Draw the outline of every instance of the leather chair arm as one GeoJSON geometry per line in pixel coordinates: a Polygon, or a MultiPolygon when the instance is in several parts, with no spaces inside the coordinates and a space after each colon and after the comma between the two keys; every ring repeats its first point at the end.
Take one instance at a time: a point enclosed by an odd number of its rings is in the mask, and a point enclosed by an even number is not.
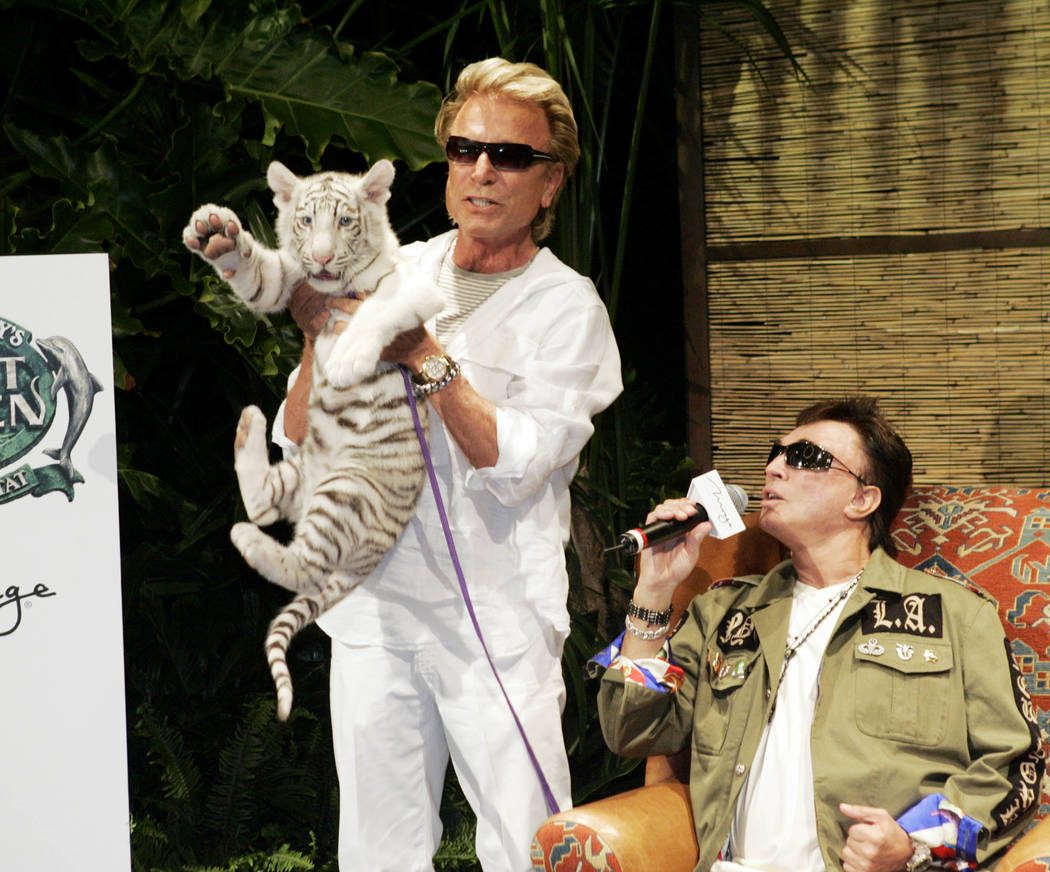
{"type": "Polygon", "coordinates": [[[670,781],[643,787],[559,813],[542,825],[536,835],[533,846],[534,869],[580,869],[604,872],[617,869],[621,872],[650,872],[657,867],[662,872],[692,872],[698,860],[698,852],[687,785],[670,781]],[[587,862],[564,864],[566,855],[587,862]],[[558,866],[552,864],[552,850],[557,854],[558,866]]]}
{"type": "Polygon", "coordinates": [[[1011,847],[994,867],[994,872],[1021,872],[1028,869],[1034,870],[1047,868],[1050,861],[1050,817],[1041,820],[1016,842],[1011,847]]]}

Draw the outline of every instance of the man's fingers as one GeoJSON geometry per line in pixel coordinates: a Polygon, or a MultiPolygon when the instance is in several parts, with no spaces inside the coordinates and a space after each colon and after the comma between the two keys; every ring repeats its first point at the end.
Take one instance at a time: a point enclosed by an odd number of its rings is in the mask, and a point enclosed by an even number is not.
{"type": "Polygon", "coordinates": [[[872,823],[876,822],[879,818],[886,814],[884,809],[844,803],[840,803],[840,811],[846,816],[852,819],[872,823]]]}
{"type": "Polygon", "coordinates": [[[647,515],[645,523],[651,523],[657,520],[686,520],[696,513],[696,504],[684,498],[678,498],[665,501],[657,506],[647,515]]]}
{"type": "Polygon", "coordinates": [[[354,298],[342,297],[333,297],[327,299],[327,305],[331,308],[338,309],[349,314],[353,314],[363,301],[354,298]]]}

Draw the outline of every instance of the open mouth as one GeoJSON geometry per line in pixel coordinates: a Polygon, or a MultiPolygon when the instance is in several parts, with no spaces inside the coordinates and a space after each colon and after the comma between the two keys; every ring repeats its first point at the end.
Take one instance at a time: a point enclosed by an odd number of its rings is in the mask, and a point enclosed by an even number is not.
{"type": "Polygon", "coordinates": [[[331,281],[338,280],[339,276],[330,272],[326,269],[322,269],[322,270],[312,275],[312,278],[321,281],[331,281]]]}
{"type": "Polygon", "coordinates": [[[476,197],[468,197],[467,199],[472,205],[480,207],[488,207],[497,205],[495,201],[486,198],[476,197]]]}

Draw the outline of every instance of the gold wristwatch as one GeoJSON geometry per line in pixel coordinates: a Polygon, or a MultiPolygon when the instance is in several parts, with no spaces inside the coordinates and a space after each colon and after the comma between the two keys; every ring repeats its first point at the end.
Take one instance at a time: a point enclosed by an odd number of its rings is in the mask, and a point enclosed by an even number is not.
{"type": "Polygon", "coordinates": [[[420,371],[414,377],[414,388],[416,396],[421,398],[428,396],[445,387],[457,377],[460,371],[460,365],[446,355],[430,355],[424,359],[420,367],[420,371]]]}

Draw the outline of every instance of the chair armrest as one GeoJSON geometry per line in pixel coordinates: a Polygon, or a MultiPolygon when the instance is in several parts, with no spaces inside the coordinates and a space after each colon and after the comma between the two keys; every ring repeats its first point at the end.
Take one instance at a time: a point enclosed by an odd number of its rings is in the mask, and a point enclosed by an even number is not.
{"type": "Polygon", "coordinates": [[[537,832],[532,845],[533,869],[548,872],[567,870],[586,872],[675,872],[692,872],[698,860],[698,851],[687,784],[666,782],[643,787],[559,813],[543,824],[537,832]]]}
{"type": "Polygon", "coordinates": [[[994,872],[1021,872],[1028,869],[1047,869],[1050,863],[1050,818],[1044,818],[1036,823],[1026,834],[1016,841],[994,867],[994,872]]]}

